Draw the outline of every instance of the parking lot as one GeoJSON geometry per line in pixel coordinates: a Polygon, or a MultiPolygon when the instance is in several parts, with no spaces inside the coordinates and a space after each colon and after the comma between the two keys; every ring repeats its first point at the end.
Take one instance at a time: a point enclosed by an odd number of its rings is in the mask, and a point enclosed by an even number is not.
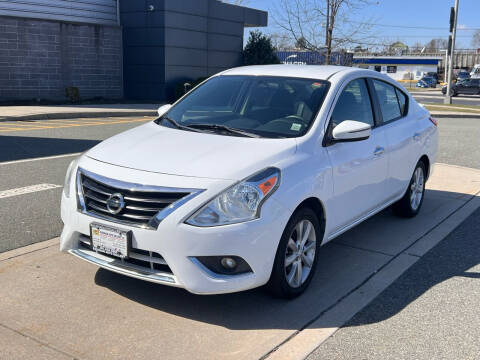
{"type": "MultiPolygon", "coordinates": [[[[0,123],[0,219],[3,236],[0,246],[0,287],[4,295],[0,299],[0,344],[7,359],[24,351],[24,358],[151,358],[233,358],[237,359],[278,358],[304,358],[385,289],[397,286],[395,280],[415,263],[422,264],[422,256],[470,216],[479,205],[480,177],[478,119],[440,118],[440,147],[438,163],[429,183],[424,206],[419,217],[410,220],[398,219],[388,209],[348,232],[323,248],[320,265],[311,288],[305,295],[291,302],[272,299],[260,289],[230,295],[212,296],[196,296],[181,290],[143,282],[105,271],[58,251],[58,236],[62,227],[59,215],[59,203],[66,167],[74,157],[109,136],[147,121],[152,118],[112,118],[0,123]]],[[[395,321],[403,311],[427,296],[430,290],[455,277],[450,268],[441,274],[417,288],[393,311],[378,312],[378,307],[368,307],[355,318],[355,325],[340,330],[310,356],[317,358],[352,358],[348,351],[359,351],[359,344],[338,348],[334,341],[341,341],[343,332],[355,327],[360,332],[368,326],[378,326],[387,321],[395,321]]],[[[469,263],[459,263],[467,273],[478,257],[478,247],[471,247],[469,263]]],[[[475,234],[473,225],[468,225],[471,232],[457,234],[458,242],[469,240],[475,234]]],[[[378,330],[376,337],[393,338],[393,326],[378,330]]],[[[457,286],[447,286],[442,296],[449,298],[457,292],[457,286]]],[[[454,334],[458,341],[472,327],[460,327],[454,334]]],[[[474,299],[470,309],[479,308],[474,299]]],[[[413,331],[412,336],[420,337],[421,333],[413,331]]],[[[369,337],[360,333],[351,336],[369,337]]]]}
{"type": "MultiPolygon", "coordinates": [[[[408,89],[415,97],[418,102],[422,103],[426,103],[443,104],[444,102],[445,95],[442,94],[440,89],[436,90],[424,91],[416,91],[416,89],[408,89]]],[[[480,105],[480,95],[466,95],[462,94],[452,98],[452,104],[455,104],[475,107],[480,105]]]]}

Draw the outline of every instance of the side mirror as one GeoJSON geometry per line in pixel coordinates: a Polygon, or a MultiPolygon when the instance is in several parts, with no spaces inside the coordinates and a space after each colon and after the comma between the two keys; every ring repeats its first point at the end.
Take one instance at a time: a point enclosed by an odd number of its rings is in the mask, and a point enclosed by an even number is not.
{"type": "Polygon", "coordinates": [[[160,106],[157,111],[159,116],[161,116],[165,114],[172,106],[171,104],[167,104],[160,106]]]}
{"type": "Polygon", "coordinates": [[[368,124],[362,122],[350,120],[347,120],[342,122],[334,128],[332,134],[333,140],[338,142],[347,141],[357,141],[364,140],[369,138],[371,133],[371,126],[368,124]]]}

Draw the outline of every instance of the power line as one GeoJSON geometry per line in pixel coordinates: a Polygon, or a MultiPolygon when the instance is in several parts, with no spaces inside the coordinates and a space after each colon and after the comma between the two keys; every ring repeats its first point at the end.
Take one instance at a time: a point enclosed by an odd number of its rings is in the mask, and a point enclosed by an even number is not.
{"type": "MultiPolygon", "coordinates": [[[[434,27],[416,26],[400,25],[386,24],[382,24],[365,22],[349,21],[350,22],[365,25],[377,26],[386,27],[397,28],[416,29],[437,30],[444,30],[448,31],[448,27],[434,27]]],[[[467,27],[465,28],[457,28],[457,31],[471,31],[480,30],[480,28],[477,28],[467,27]]]]}

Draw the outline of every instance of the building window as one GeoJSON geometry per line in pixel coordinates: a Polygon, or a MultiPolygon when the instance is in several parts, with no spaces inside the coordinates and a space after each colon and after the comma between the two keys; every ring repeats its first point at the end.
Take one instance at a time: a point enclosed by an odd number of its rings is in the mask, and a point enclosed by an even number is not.
{"type": "Polygon", "coordinates": [[[377,65],[374,67],[374,69],[375,71],[380,72],[381,72],[381,66],[377,65]]]}
{"type": "Polygon", "coordinates": [[[397,66],[387,66],[387,73],[396,73],[397,71],[397,66]]]}

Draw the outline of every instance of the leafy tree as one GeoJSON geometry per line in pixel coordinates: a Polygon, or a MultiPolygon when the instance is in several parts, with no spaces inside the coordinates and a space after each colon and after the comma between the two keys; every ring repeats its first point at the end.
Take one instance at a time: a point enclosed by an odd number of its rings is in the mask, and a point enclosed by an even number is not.
{"type": "Polygon", "coordinates": [[[272,43],[271,38],[261,33],[261,32],[257,30],[255,31],[251,31],[248,41],[243,51],[243,61],[244,65],[251,65],[274,64],[279,64],[280,62],[275,52],[275,48],[272,43]]]}

